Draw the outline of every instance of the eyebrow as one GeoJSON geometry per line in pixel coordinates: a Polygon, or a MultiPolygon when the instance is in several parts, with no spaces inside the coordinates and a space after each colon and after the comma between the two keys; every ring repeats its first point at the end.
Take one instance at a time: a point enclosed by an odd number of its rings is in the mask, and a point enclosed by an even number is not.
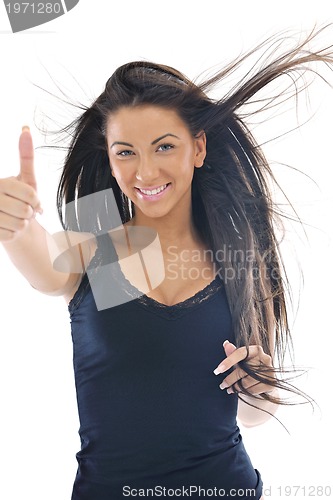
{"type": "MultiPolygon", "coordinates": [[[[170,133],[167,133],[154,140],[151,144],[152,145],[154,145],[163,139],[169,136],[176,138],[180,140],[180,138],[174,134],[170,133]]],[[[130,147],[135,147],[131,144],[126,142],[120,141],[114,141],[110,147],[110,150],[113,146],[118,145],[122,145],[130,147]]]]}

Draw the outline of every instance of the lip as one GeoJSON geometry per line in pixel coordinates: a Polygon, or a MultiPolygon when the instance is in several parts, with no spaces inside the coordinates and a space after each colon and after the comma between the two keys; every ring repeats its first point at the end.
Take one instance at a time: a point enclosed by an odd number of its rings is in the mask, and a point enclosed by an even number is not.
{"type": "MultiPolygon", "coordinates": [[[[136,192],[138,197],[143,200],[154,201],[161,199],[169,190],[171,186],[171,183],[164,183],[167,184],[166,188],[158,194],[150,195],[145,194],[137,187],[134,188],[136,192]]],[[[157,189],[162,186],[164,185],[162,184],[163,185],[159,185],[152,187],[142,188],[143,189],[153,191],[151,190],[157,189]]]]}

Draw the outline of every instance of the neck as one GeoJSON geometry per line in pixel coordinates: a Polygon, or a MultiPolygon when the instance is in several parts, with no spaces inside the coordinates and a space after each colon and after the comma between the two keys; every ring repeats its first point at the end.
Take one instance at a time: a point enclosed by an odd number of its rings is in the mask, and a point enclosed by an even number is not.
{"type": "Polygon", "coordinates": [[[153,228],[158,234],[161,246],[163,251],[167,251],[167,248],[171,245],[175,246],[181,250],[185,248],[189,248],[200,245],[200,239],[194,226],[191,213],[191,207],[185,213],[179,214],[172,213],[162,217],[154,218],[145,216],[141,211],[137,210],[135,216],[130,222],[131,225],[138,226],[144,226],[153,228]]]}

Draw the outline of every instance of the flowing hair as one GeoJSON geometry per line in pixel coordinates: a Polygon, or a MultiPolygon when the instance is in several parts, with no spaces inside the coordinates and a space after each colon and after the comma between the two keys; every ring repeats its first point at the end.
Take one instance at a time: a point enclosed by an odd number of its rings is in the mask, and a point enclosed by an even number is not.
{"type": "MultiPolygon", "coordinates": [[[[60,219],[65,230],[99,232],[98,218],[87,221],[77,212],[74,217],[67,212],[67,204],[87,195],[112,188],[123,224],[129,221],[136,212],[133,203],[124,194],[111,174],[106,142],[106,122],[119,108],[149,104],[175,110],[195,137],[204,130],[207,137],[207,153],[203,168],[195,169],[192,184],[192,218],[199,236],[214,256],[223,254],[223,259],[215,260],[223,279],[231,313],[236,347],[246,346],[248,354],[250,345],[259,345],[274,361],[274,372],[264,366],[252,366],[246,358],[238,365],[257,381],[304,396],[303,392],[290,383],[288,373],[297,371],[283,367],[287,349],[293,350],[287,311],[288,281],[279,249],[276,228],[281,222],[281,215],[272,198],[270,183],[276,181],[262,150],[251,133],[247,119],[263,110],[269,109],[307,87],[303,79],[304,72],[318,72],[309,64],[319,62],[331,66],[333,61],[332,46],[310,51],[309,46],[324,28],[312,31],[305,39],[276,57],[277,50],[284,46],[284,39],[272,38],[234,61],[222,70],[200,83],[192,81],[171,67],[146,61],[137,61],[122,65],[109,78],[101,95],[76,119],[62,130],[72,135],[57,193],[57,202],[60,219]],[[239,83],[220,99],[210,97],[209,92],[218,84],[222,83],[253,56],[259,49],[264,49],[268,55],[253,75],[250,70],[239,83]],[[285,91],[267,98],[260,97],[260,91],[283,75],[291,77],[285,91]],[[256,111],[245,112],[249,103],[256,104],[256,111]],[[268,341],[274,337],[274,345],[268,341]]],[[[259,396],[278,404],[290,404],[269,391],[259,396]]],[[[242,385],[242,393],[253,396],[242,385]]],[[[110,207],[105,199],[106,214],[110,207]]]]}

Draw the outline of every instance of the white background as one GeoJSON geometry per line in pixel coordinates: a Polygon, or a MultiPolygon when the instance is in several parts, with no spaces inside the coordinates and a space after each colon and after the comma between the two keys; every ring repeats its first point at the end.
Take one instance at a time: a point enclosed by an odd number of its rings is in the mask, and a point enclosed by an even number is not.
{"type": "MultiPolygon", "coordinates": [[[[36,125],[52,129],[66,125],[77,111],[48,96],[33,83],[61,96],[51,79],[58,83],[72,101],[88,104],[101,93],[106,80],[119,65],[131,60],[144,59],[172,65],[192,78],[213,66],[221,67],[242,51],[249,49],[270,35],[288,28],[303,36],[315,25],[333,21],[331,1],[306,2],[302,0],[271,2],[257,0],[232,2],[206,0],[151,2],[147,0],[119,2],[82,0],[70,13],[43,26],[12,35],[4,6],[0,3],[0,110],[1,177],[16,175],[18,168],[17,144],[22,124],[30,124],[36,147],[46,143],[36,125]]],[[[333,494],[332,465],[330,454],[332,443],[331,421],[332,415],[330,368],[332,347],[331,303],[332,263],[332,140],[333,90],[318,80],[310,87],[310,106],[300,99],[300,118],[316,115],[302,129],[270,144],[265,152],[270,160],[290,163],[310,176],[315,182],[282,166],[275,165],[276,172],[302,219],[309,224],[306,239],[298,225],[288,225],[287,240],[283,247],[295,294],[295,310],[292,320],[297,365],[312,367],[309,374],[297,381],[298,386],[314,397],[321,409],[312,414],[310,407],[293,407],[280,410],[277,416],[289,431],[289,435],[280,423],[273,419],[263,426],[241,430],[254,466],[260,470],[264,480],[267,498],[288,498],[287,486],[301,486],[303,490],[292,489],[290,498],[311,498],[321,496],[320,491],[309,488],[331,485],[333,494]],[[303,270],[304,284],[300,281],[299,264],[303,270]]],[[[38,500],[69,500],[76,469],[75,453],[79,450],[78,423],[72,366],[72,351],[68,313],[63,299],[44,296],[33,290],[14,268],[1,246],[0,251],[0,394],[0,499],[31,498],[38,500]]],[[[55,207],[56,186],[61,167],[61,153],[36,149],[36,166],[44,215],[38,219],[51,233],[60,230],[55,207]]],[[[259,137],[272,137],[296,124],[295,108],[258,129],[259,137]]],[[[322,46],[333,42],[333,28],[321,37],[322,46]]],[[[324,70],[332,84],[333,75],[324,70]]]]}

